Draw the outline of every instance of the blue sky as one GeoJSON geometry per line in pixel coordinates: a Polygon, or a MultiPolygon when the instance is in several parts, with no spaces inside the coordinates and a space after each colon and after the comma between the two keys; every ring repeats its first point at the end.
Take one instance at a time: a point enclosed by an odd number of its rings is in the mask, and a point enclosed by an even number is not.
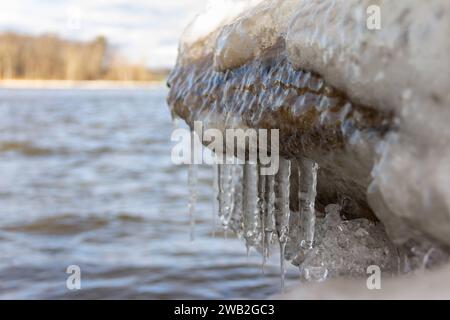
{"type": "Polygon", "coordinates": [[[196,14],[205,8],[208,0],[11,0],[0,0],[0,31],[15,31],[36,34],[47,32],[56,33],[64,37],[83,40],[92,38],[98,35],[104,35],[130,59],[136,61],[145,61],[150,67],[170,67],[175,62],[178,39],[185,26],[191,21],[196,14]]]}

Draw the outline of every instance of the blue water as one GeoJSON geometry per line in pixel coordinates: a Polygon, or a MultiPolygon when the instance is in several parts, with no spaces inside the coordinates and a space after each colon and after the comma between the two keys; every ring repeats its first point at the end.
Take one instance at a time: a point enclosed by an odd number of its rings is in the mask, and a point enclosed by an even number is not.
{"type": "MultiPolygon", "coordinates": [[[[145,89],[0,89],[0,298],[40,299],[45,298],[59,299],[84,298],[107,299],[166,299],[263,298],[280,291],[278,258],[275,254],[265,269],[265,275],[261,271],[261,258],[253,251],[248,257],[244,244],[230,234],[226,239],[219,226],[214,228],[213,218],[212,169],[201,165],[199,175],[196,233],[195,242],[189,241],[187,167],[172,165],[170,154],[173,143],[170,138],[173,127],[165,101],[166,89],[161,86],[145,89]],[[81,290],[69,290],[66,286],[66,267],[77,264],[81,270],[81,290]]],[[[294,282],[297,274],[291,269],[287,279],[294,282]]]]}

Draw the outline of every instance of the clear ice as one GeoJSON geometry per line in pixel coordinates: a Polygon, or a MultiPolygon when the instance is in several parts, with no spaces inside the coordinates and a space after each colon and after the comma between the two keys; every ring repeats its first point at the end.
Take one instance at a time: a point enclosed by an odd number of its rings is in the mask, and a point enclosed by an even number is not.
{"type": "Polygon", "coordinates": [[[198,170],[197,165],[194,160],[195,156],[194,151],[195,153],[195,146],[194,148],[196,137],[196,133],[192,131],[191,133],[190,150],[191,162],[188,169],[188,180],[189,202],[188,207],[189,213],[190,235],[190,239],[192,242],[195,238],[195,214],[197,198],[197,184],[198,176],[197,178],[198,170]]]}
{"type": "Polygon", "coordinates": [[[261,230],[261,224],[258,191],[258,166],[255,164],[248,163],[244,165],[243,195],[244,210],[243,225],[243,235],[245,239],[247,248],[259,245],[261,230]]]}
{"type": "Polygon", "coordinates": [[[298,161],[299,187],[299,192],[298,196],[299,200],[300,216],[300,225],[303,232],[303,236],[300,244],[303,249],[311,249],[314,241],[315,225],[315,201],[316,195],[317,175],[318,165],[314,161],[304,158],[298,161]]]}
{"type": "Polygon", "coordinates": [[[243,191],[244,185],[243,183],[244,165],[240,164],[233,164],[232,167],[232,183],[233,187],[232,188],[234,193],[233,200],[233,207],[231,220],[229,225],[231,230],[233,230],[240,238],[243,233],[243,191]]]}
{"type": "Polygon", "coordinates": [[[212,231],[213,237],[215,237],[216,229],[216,224],[218,209],[218,205],[217,205],[219,198],[219,166],[218,164],[214,164],[212,165],[213,175],[213,198],[212,205],[213,203],[212,218],[212,231]]]}
{"type": "Polygon", "coordinates": [[[219,164],[219,201],[219,219],[227,232],[233,209],[233,202],[234,198],[233,187],[233,171],[232,173],[233,165],[231,164],[219,164]]]}
{"type": "Polygon", "coordinates": [[[259,175],[258,182],[258,200],[259,208],[260,230],[261,244],[262,266],[262,270],[264,273],[264,267],[266,262],[267,254],[267,250],[268,246],[266,236],[266,227],[267,205],[265,200],[266,182],[266,175],[259,175]]]}
{"type": "Polygon", "coordinates": [[[264,223],[264,244],[265,252],[263,252],[265,258],[268,258],[270,254],[270,249],[273,242],[276,231],[275,220],[275,175],[266,175],[265,178],[265,184],[263,201],[265,205],[265,209],[263,217],[264,223]]]}

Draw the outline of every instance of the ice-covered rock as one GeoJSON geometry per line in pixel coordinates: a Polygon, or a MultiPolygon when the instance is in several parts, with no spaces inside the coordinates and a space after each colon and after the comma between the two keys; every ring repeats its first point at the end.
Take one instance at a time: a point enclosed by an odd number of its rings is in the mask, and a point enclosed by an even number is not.
{"type": "MultiPolygon", "coordinates": [[[[287,233],[286,256],[294,261],[297,253],[302,257],[297,261],[305,277],[321,279],[348,267],[346,263],[339,265],[348,241],[361,258],[360,267],[373,257],[388,266],[397,257],[418,266],[433,248],[442,253],[450,243],[450,6],[448,0],[423,1],[419,0],[268,0],[264,1],[219,1],[189,26],[181,40],[178,61],[168,81],[170,89],[168,100],[173,112],[192,126],[196,119],[208,126],[223,130],[227,128],[280,128],[280,154],[290,165],[289,217],[281,214],[280,199],[287,190],[277,188],[277,177],[266,176],[261,184],[249,166],[243,169],[242,214],[234,225],[252,245],[259,246],[265,256],[275,234],[282,240],[287,233]],[[302,196],[304,192],[296,163],[306,160],[318,166],[315,204],[302,196]],[[331,214],[318,218],[314,228],[314,205],[321,213],[330,202],[339,207],[339,215],[331,214]],[[394,252],[390,240],[404,244],[408,252],[394,252]],[[271,216],[290,221],[283,232],[271,216]],[[300,240],[313,242],[315,247],[301,250],[300,240]],[[379,19],[379,28],[371,28],[369,19],[379,19]],[[253,214],[259,210],[260,220],[246,212],[246,208],[253,214]],[[413,248],[417,250],[416,261],[410,254],[413,248]],[[391,237],[387,241],[382,224],[391,237]],[[342,244],[329,243],[329,238],[342,244]],[[376,249],[371,241],[379,243],[376,249]]],[[[234,185],[229,165],[221,165],[219,202],[221,219],[228,225],[232,215],[234,185]]]]}

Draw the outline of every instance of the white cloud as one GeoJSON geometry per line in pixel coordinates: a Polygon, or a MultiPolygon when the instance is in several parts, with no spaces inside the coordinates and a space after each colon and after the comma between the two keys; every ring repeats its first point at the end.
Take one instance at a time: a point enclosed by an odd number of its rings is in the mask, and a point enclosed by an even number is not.
{"type": "Polygon", "coordinates": [[[134,60],[140,60],[145,59],[151,67],[171,66],[175,62],[178,39],[184,28],[196,14],[206,6],[207,0],[23,0],[5,1],[1,0],[0,5],[0,31],[10,30],[37,34],[47,32],[57,33],[64,37],[79,39],[89,39],[99,35],[104,35],[114,44],[118,46],[128,57],[134,60]]]}

